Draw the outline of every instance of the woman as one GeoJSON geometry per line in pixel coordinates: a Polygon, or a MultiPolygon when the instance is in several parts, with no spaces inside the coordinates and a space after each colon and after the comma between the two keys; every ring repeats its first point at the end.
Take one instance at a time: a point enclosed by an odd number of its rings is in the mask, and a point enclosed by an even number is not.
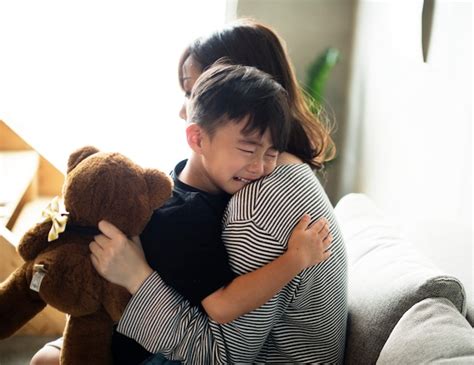
{"type": "MultiPolygon", "coordinates": [[[[314,169],[321,169],[324,162],[332,159],[335,155],[335,147],[327,127],[309,110],[306,98],[298,84],[291,64],[283,46],[283,42],[271,28],[255,21],[248,19],[241,19],[229,24],[205,37],[196,39],[183,53],[180,59],[178,71],[180,84],[185,93],[185,97],[188,98],[193,84],[199,74],[221,58],[226,58],[232,63],[253,66],[273,76],[283,87],[287,91],[294,121],[292,133],[287,152],[300,158],[314,169]]],[[[185,109],[187,104],[184,103],[180,113],[181,118],[186,119],[185,109]]]]}
{"type": "MultiPolygon", "coordinates": [[[[223,236],[232,269],[238,274],[249,272],[280,255],[285,250],[289,233],[303,213],[309,213],[314,221],[323,216],[328,219],[333,240],[331,247],[331,258],[320,264],[305,270],[272,299],[260,308],[230,323],[220,325],[211,321],[196,307],[192,307],[171,289],[149,280],[140,290],[146,300],[132,300],[118,326],[117,331],[135,340],[152,353],[160,352],[170,359],[183,359],[189,363],[277,362],[309,362],[342,363],[347,312],[346,293],[346,262],[344,244],[328,199],[312,170],[321,168],[324,162],[332,158],[335,152],[328,130],[309,110],[303,92],[299,89],[291,66],[280,39],[270,28],[251,20],[240,20],[194,42],[186,49],[181,58],[179,70],[180,82],[187,99],[198,76],[216,61],[222,58],[234,63],[257,67],[273,76],[288,93],[292,119],[292,127],[287,152],[280,159],[280,165],[272,174],[242,189],[231,199],[224,217],[223,236]],[[174,308],[174,318],[162,318],[161,307],[174,308]]],[[[186,101],[180,114],[186,120],[186,101]]]]}
{"type": "MultiPolygon", "coordinates": [[[[233,270],[238,274],[248,272],[273,259],[284,251],[289,232],[303,212],[308,212],[314,220],[323,215],[330,220],[333,239],[331,258],[325,262],[305,271],[272,300],[257,310],[228,324],[218,326],[211,322],[210,327],[221,352],[226,351],[226,356],[219,359],[231,362],[249,362],[253,361],[274,362],[341,362],[343,356],[346,316],[346,266],[344,246],[327,197],[310,169],[319,169],[325,161],[334,155],[333,143],[324,125],[309,111],[302,92],[298,87],[290,63],[280,40],[270,28],[251,20],[240,20],[192,43],[182,55],[179,68],[180,82],[187,99],[198,76],[216,61],[223,58],[232,63],[254,66],[272,75],[286,90],[289,97],[293,122],[287,153],[280,159],[281,167],[259,183],[251,184],[234,195],[226,211],[223,230],[223,237],[233,270]],[[275,240],[255,242],[249,247],[250,240],[244,237],[255,237],[258,233],[270,237],[279,236],[275,240]],[[250,212],[243,208],[249,206],[260,207],[250,212]]],[[[149,346],[149,338],[159,338],[161,334],[145,331],[139,326],[132,326],[133,316],[120,322],[119,331],[149,346]]],[[[187,118],[185,101],[180,113],[183,119],[187,118]]],[[[181,340],[191,346],[192,335],[181,340]]],[[[205,345],[195,343],[195,352],[205,345]]],[[[179,358],[177,354],[166,352],[171,358],[179,358]]],[[[150,346],[151,351],[160,351],[159,347],[150,346]]],[[[151,317],[145,317],[147,321],[154,321],[151,317]]]]}

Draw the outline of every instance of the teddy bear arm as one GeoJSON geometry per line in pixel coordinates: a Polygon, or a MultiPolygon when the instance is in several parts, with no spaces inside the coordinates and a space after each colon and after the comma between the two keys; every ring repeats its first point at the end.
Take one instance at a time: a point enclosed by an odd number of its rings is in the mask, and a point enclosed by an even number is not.
{"type": "Polygon", "coordinates": [[[46,304],[37,293],[29,288],[29,282],[31,263],[25,263],[13,272],[0,286],[0,338],[6,338],[12,335],[31,319],[44,308],[46,304]]]}
{"type": "Polygon", "coordinates": [[[43,222],[36,225],[24,234],[22,238],[18,247],[18,251],[21,256],[25,261],[32,260],[50,244],[48,241],[48,234],[51,228],[52,224],[51,222],[43,222]]]}
{"type": "Polygon", "coordinates": [[[61,352],[61,365],[81,365],[85,364],[92,365],[112,365],[111,343],[113,328],[113,322],[109,316],[102,307],[100,310],[92,314],[78,317],[71,316],[68,320],[64,333],[64,341],[63,348],[61,352]]]}

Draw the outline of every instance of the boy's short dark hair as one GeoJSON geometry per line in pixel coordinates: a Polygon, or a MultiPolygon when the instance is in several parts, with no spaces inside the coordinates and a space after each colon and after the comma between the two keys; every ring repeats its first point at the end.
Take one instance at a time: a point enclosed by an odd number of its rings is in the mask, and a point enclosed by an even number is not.
{"type": "Polygon", "coordinates": [[[253,67],[238,65],[232,65],[219,62],[201,74],[195,84],[191,94],[188,111],[189,121],[199,124],[211,137],[218,126],[221,126],[229,120],[237,122],[248,116],[248,122],[242,131],[245,135],[258,131],[262,136],[268,128],[270,132],[273,144],[278,151],[285,151],[291,127],[289,105],[286,90],[269,75],[253,67]]]}

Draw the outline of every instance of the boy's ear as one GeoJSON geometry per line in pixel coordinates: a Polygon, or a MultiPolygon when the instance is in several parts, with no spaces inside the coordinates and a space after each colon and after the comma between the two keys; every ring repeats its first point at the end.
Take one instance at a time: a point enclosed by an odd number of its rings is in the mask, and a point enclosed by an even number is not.
{"type": "Polygon", "coordinates": [[[186,132],[187,140],[189,146],[194,152],[199,154],[201,153],[202,143],[202,139],[204,131],[202,129],[198,124],[194,123],[190,123],[186,128],[186,132]]]}

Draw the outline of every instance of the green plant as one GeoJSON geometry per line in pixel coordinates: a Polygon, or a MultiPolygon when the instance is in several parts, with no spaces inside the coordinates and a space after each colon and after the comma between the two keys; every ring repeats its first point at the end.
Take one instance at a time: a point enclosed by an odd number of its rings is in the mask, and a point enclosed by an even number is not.
{"type": "MultiPolygon", "coordinates": [[[[324,101],[325,101],[324,96],[325,87],[330,74],[333,69],[340,59],[340,53],[338,49],[330,47],[320,54],[310,66],[308,69],[307,76],[306,90],[308,97],[309,106],[311,111],[318,116],[319,119],[325,121],[329,126],[331,124],[323,107],[324,101]]],[[[322,180],[327,182],[327,175],[326,177],[327,168],[333,164],[336,158],[335,156],[333,159],[325,162],[324,164],[325,168],[319,171],[319,175],[322,180]]]]}
{"type": "Polygon", "coordinates": [[[327,80],[333,68],[338,62],[340,58],[340,52],[335,48],[330,47],[320,54],[310,66],[308,69],[307,78],[307,92],[311,98],[311,108],[313,112],[318,113],[323,102],[324,98],[324,91],[327,80]]]}

